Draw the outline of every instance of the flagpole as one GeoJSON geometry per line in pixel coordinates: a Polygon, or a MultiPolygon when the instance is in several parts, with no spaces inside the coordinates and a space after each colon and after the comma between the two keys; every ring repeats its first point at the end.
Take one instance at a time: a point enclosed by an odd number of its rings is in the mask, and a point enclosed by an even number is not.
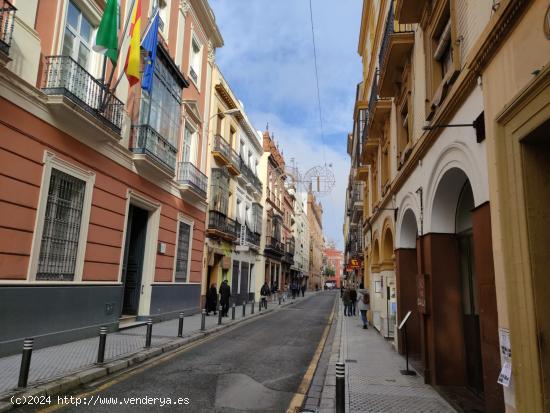
{"type": "MultiPolygon", "coordinates": [[[[129,11],[120,39],[119,44],[117,50],[117,55],[116,60],[117,64],[113,65],[109,78],[108,82],[105,83],[106,65],[106,56],[104,56],[104,63],[103,68],[102,81],[106,84],[108,89],[110,89],[110,85],[115,71],[118,66],[118,62],[120,57],[121,49],[128,27],[132,14],[135,4],[136,0],[132,0],[131,7],[128,9],[129,11]]],[[[106,105],[107,94],[105,94],[102,103],[100,107],[102,108],[106,105]]],[[[114,89],[113,92],[114,95],[114,89]]]]}
{"type": "MultiPolygon", "coordinates": [[[[143,39],[144,35],[147,33],[150,28],[152,20],[155,17],[156,13],[153,13],[149,19],[148,23],[145,29],[140,35],[140,39],[143,39]]],[[[124,72],[122,72],[119,76],[117,80],[112,89],[112,93],[114,93],[117,87],[122,79],[124,75],[124,72]]],[[[134,1],[136,0],[132,0],[134,1]]]]}

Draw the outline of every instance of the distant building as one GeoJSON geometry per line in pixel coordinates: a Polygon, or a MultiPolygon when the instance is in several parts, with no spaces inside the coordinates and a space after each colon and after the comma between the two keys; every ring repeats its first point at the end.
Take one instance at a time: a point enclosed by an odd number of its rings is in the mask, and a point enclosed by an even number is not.
{"type": "Polygon", "coordinates": [[[325,282],[330,281],[334,281],[338,289],[341,285],[341,278],[343,274],[344,264],[344,257],[342,251],[338,250],[333,247],[326,247],[324,250],[324,258],[323,262],[326,269],[330,269],[330,272],[334,271],[334,276],[325,276],[325,282]]]}
{"type": "Polygon", "coordinates": [[[321,203],[316,201],[315,197],[311,192],[307,194],[307,214],[310,237],[309,269],[308,288],[312,290],[318,288],[322,288],[323,282],[322,267],[324,240],[322,225],[322,219],[323,211],[321,203]]]}

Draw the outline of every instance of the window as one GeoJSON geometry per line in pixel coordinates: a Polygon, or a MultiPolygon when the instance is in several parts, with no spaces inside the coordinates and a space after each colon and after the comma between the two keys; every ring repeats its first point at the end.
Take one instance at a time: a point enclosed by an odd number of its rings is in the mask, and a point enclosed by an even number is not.
{"type": "Polygon", "coordinates": [[[440,67],[440,76],[443,81],[452,69],[453,63],[451,43],[451,23],[450,18],[438,39],[434,55],[435,60],[439,63],[440,67]]]}
{"type": "Polygon", "coordinates": [[[202,47],[194,35],[193,34],[192,38],[190,63],[189,74],[191,78],[198,87],[199,81],[201,72],[202,60],[202,47]]]}
{"type": "Polygon", "coordinates": [[[30,257],[28,275],[30,280],[43,281],[81,281],[93,187],[95,174],[84,170],[65,161],[46,151],[44,158],[44,168],[32,248],[32,256],[30,257]]]}
{"type": "Polygon", "coordinates": [[[171,0],[153,0],[153,6],[152,10],[154,11],[158,6],[159,10],[159,15],[160,19],[159,30],[165,39],[168,39],[168,32],[170,24],[169,20],[170,18],[170,14],[171,0]]]}
{"type": "Polygon", "coordinates": [[[89,65],[93,28],[90,22],[83,14],[79,8],[77,7],[70,1],[68,4],[65,28],[64,33],[62,51],[62,55],[71,57],[87,70],[89,65]]]}
{"type": "Polygon", "coordinates": [[[211,188],[211,205],[212,209],[221,213],[227,216],[228,212],[229,198],[229,175],[227,170],[219,168],[212,169],[211,188]]]}
{"type": "Polygon", "coordinates": [[[182,150],[182,162],[190,162],[195,165],[197,160],[197,156],[196,152],[197,146],[196,142],[197,140],[197,133],[187,121],[184,130],[184,136],[182,150]]]}
{"type": "Polygon", "coordinates": [[[182,88],[172,73],[167,67],[163,60],[159,52],[155,64],[153,84],[151,95],[146,90],[142,90],[142,101],[140,109],[140,122],[145,125],[149,125],[165,139],[173,148],[177,148],[177,142],[180,129],[181,97],[182,88]]]}
{"type": "Polygon", "coordinates": [[[175,270],[175,282],[188,282],[189,264],[190,259],[192,226],[188,223],[183,221],[179,221],[176,261],[175,270]]]}
{"type": "Polygon", "coordinates": [[[253,223],[253,227],[252,230],[256,233],[261,234],[262,230],[262,220],[263,208],[261,204],[257,203],[253,203],[252,206],[253,223]]]}
{"type": "Polygon", "coordinates": [[[74,279],[84,200],[86,182],[56,169],[52,169],[50,179],[44,224],[39,255],[38,268],[36,275],[37,280],[71,281],[74,279]]]}

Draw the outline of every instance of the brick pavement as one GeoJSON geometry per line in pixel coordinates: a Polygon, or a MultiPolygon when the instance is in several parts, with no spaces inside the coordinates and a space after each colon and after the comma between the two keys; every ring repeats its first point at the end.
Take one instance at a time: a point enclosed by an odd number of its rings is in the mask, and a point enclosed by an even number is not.
{"type": "Polygon", "coordinates": [[[362,329],[362,324],[359,317],[343,317],[343,311],[340,303],[338,314],[338,321],[331,350],[327,373],[319,405],[317,409],[308,406],[312,412],[326,413],[335,411],[335,364],[340,359],[346,361],[346,412],[353,413],[395,412],[404,413],[410,412],[441,413],[451,413],[456,411],[430,386],[425,384],[421,376],[405,376],[400,374],[400,370],[405,368],[405,361],[383,337],[372,327],[367,330],[362,329]]]}
{"type": "MultiPolygon", "coordinates": [[[[33,350],[31,365],[29,376],[29,386],[33,386],[73,374],[93,366],[97,356],[98,338],[94,337],[49,347],[33,350]]],[[[145,344],[146,326],[141,326],[108,334],[106,344],[105,363],[125,357],[142,350],[145,344]]],[[[17,384],[21,359],[21,354],[17,354],[0,358],[0,397],[13,390],[17,384]]],[[[169,342],[177,337],[178,319],[153,324],[153,334],[151,348],[157,348],[169,342]]],[[[200,332],[201,314],[184,317],[183,338],[188,337],[200,332]]],[[[211,315],[206,318],[206,330],[217,327],[218,317],[211,315]]],[[[237,321],[242,319],[242,306],[237,306],[235,312],[237,321]]],[[[278,308],[278,303],[269,301],[268,309],[278,308]]],[[[224,318],[222,323],[227,325],[231,318],[231,309],[229,310],[229,318],[224,318]]],[[[251,304],[246,307],[246,317],[250,316],[251,304]]],[[[258,313],[258,303],[255,307],[255,313],[258,313]]]]}

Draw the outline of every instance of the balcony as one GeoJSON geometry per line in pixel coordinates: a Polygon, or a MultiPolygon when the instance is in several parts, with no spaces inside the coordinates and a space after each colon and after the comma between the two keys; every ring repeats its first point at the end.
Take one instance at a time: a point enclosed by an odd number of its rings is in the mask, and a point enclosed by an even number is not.
{"type": "Polygon", "coordinates": [[[213,210],[209,212],[207,235],[211,238],[220,238],[229,241],[233,241],[238,238],[237,225],[235,221],[229,218],[221,212],[213,210]]]}
{"type": "Polygon", "coordinates": [[[362,151],[362,163],[365,165],[375,165],[378,155],[378,149],[380,145],[380,139],[378,138],[371,137],[364,143],[362,151]]]}
{"type": "Polygon", "coordinates": [[[157,175],[161,174],[170,177],[174,177],[175,171],[177,149],[174,147],[162,136],[149,125],[133,125],[131,135],[131,145],[130,150],[134,153],[133,158],[137,169],[149,173],[157,175]]]}
{"type": "Polygon", "coordinates": [[[396,10],[396,15],[398,19],[401,23],[419,23],[422,15],[422,13],[426,4],[426,0],[397,0],[395,8],[396,10]]]}
{"type": "Polygon", "coordinates": [[[239,175],[240,158],[237,153],[233,150],[227,141],[220,135],[214,135],[214,142],[212,152],[212,154],[217,161],[223,166],[227,166],[228,171],[235,176],[239,175]]]}
{"type": "MultiPolygon", "coordinates": [[[[107,127],[111,132],[110,136],[118,140],[121,132],[124,106],[123,102],[116,98],[103,83],[96,79],[79,64],[69,56],[50,56],[46,58],[45,71],[45,84],[42,91],[50,96],[49,103],[53,104],[63,112],[64,120],[71,120],[76,123],[82,123],[82,117],[89,121],[91,116],[94,122],[100,122],[101,126],[107,127]],[[81,109],[81,114],[77,113],[76,108],[81,109]],[[76,113],[77,118],[73,118],[76,113]]],[[[97,137],[101,139],[102,135],[97,137]]]]}
{"type": "Polygon", "coordinates": [[[378,130],[377,128],[381,123],[383,124],[391,112],[391,99],[383,98],[379,95],[379,70],[377,70],[373,79],[369,101],[369,122],[367,127],[369,128],[369,135],[375,136],[378,130]]]}
{"type": "Polygon", "coordinates": [[[183,197],[188,194],[194,195],[202,200],[206,200],[207,192],[208,178],[197,168],[191,162],[180,162],[178,166],[177,180],[183,197]]]}
{"type": "Polygon", "coordinates": [[[9,51],[13,34],[15,14],[17,9],[7,0],[0,0],[0,53],[3,53],[7,59],[3,59],[0,55],[0,59],[5,60],[4,65],[9,61],[9,51]]]}
{"type": "Polygon", "coordinates": [[[241,176],[243,177],[243,181],[247,181],[246,182],[247,187],[253,188],[257,192],[261,194],[262,192],[262,184],[260,180],[254,172],[250,168],[243,159],[239,156],[241,176]]]}
{"type": "Polygon", "coordinates": [[[380,95],[386,97],[393,97],[395,94],[395,84],[400,82],[401,73],[407,59],[414,45],[414,25],[410,24],[403,24],[396,20],[394,14],[395,0],[390,5],[390,9],[386,21],[384,36],[382,40],[379,56],[380,80],[380,95]]]}
{"type": "Polygon", "coordinates": [[[240,246],[237,247],[237,251],[245,251],[251,248],[258,250],[260,245],[260,241],[261,235],[258,233],[254,232],[246,225],[240,224],[240,246]]]}
{"type": "Polygon", "coordinates": [[[285,250],[284,245],[280,240],[276,238],[271,236],[267,236],[266,239],[266,243],[264,249],[264,253],[281,257],[285,254],[285,250]]]}

